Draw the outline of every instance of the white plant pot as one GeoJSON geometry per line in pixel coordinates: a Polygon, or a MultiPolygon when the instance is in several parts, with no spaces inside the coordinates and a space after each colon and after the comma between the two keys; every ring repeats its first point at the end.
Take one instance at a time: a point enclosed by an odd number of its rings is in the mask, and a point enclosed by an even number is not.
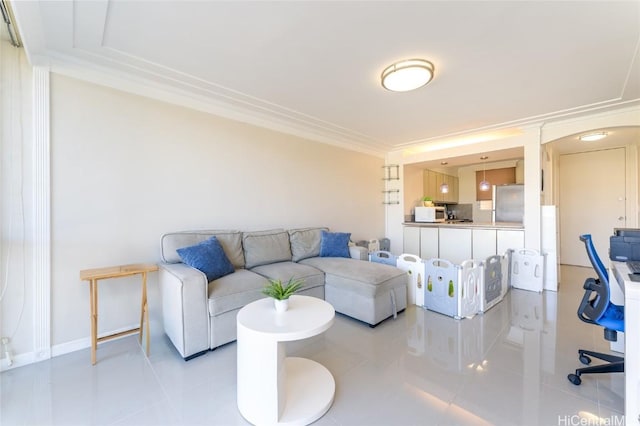
{"type": "Polygon", "coordinates": [[[279,312],[284,312],[288,310],[289,299],[280,300],[274,299],[274,303],[276,311],[279,312]]]}

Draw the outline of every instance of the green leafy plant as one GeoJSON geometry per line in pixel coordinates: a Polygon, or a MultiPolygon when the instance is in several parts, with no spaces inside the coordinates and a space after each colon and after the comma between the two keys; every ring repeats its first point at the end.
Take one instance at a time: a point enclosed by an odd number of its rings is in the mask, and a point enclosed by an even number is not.
{"type": "Polygon", "coordinates": [[[424,196],[422,199],[422,201],[433,201],[432,197],[428,196],[424,196]]]}
{"type": "Polygon", "coordinates": [[[262,293],[277,300],[286,300],[303,286],[303,280],[290,278],[286,285],[283,285],[282,281],[278,279],[269,279],[269,284],[263,288],[262,293]]]}

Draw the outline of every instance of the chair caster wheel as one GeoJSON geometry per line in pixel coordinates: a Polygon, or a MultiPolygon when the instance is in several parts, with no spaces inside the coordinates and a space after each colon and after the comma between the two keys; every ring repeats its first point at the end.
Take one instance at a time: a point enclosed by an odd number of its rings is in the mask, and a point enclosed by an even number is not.
{"type": "Polygon", "coordinates": [[[591,362],[591,358],[585,355],[581,355],[579,358],[580,362],[585,365],[589,365],[591,362]]]}
{"type": "Polygon", "coordinates": [[[569,374],[567,377],[570,382],[575,385],[579,385],[581,384],[581,380],[580,377],[575,374],[569,374]]]}

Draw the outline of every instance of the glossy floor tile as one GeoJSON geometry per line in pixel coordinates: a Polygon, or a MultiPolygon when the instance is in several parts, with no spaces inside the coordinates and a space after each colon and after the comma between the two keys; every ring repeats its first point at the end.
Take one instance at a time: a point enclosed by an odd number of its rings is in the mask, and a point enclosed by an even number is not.
{"type": "MultiPolygon", "coordinates": [[[[518,425],[619,424],[624,408],[624,375],[583,376],[582,386],[573,386],[565,377],[580,365],[577,356],[578,347],[609,351],[601,328],[580,322],[576,315],[584,279],[593,273],[589,268],[562,267],[560,292],[540,294],[512,289],[503,301],[483,315],[459,321],[436,313],[413,307],[374,328],[338,314],[334,325],[323,335],[288,345],[288,354],[315,359],[332,372],[336,382],[335,400],[328,413],[314,424],[323,425],[518,425]]],[[[153,313],[151,356],[146,357],[135,336],[100,344],[98,351],[98,363],[91,367],[89,349],[0,373],[0,425],[246,425],[236,407],[236,344],[232,343],[187,362],[181,359],[161,330],[159,311],[153,313]]]]}

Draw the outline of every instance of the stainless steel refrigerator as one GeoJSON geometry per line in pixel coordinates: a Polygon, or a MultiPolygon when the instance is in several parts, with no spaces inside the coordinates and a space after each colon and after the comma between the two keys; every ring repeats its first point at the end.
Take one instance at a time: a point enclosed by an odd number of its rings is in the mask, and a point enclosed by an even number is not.
{"type": "Polygon", "coordinates": [[[492,220],[495,222],[506,222],[523,223],[524,211],[524,184],[510,184],[508,185],[493,185],[493,197],[492,220]]]}

